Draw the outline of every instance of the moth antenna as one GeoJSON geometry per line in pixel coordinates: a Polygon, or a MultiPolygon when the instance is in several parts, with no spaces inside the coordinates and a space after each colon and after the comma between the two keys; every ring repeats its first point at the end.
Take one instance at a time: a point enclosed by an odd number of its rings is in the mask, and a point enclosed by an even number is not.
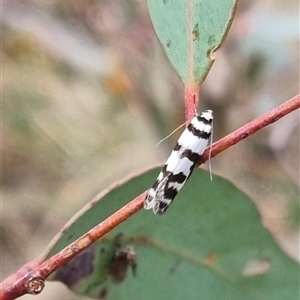
{"type": "Polygon", "coordinates": [[[209,154],[209,159],[208,157],[209,165],[210,179],[212,182],[212,174],[211,159],[211,152],[212,148],[213,134],[213,121],[212,123],[211,134],[210,139],[209,154]]]}
{"type": "Polygon", "coordinates": [[[155,146],[155,147],[157,146],[172,135],[178,130],[182,127],[188,123],[189,122],[185,122],[179,126],[168,135],[157,143],[155,146]]]}

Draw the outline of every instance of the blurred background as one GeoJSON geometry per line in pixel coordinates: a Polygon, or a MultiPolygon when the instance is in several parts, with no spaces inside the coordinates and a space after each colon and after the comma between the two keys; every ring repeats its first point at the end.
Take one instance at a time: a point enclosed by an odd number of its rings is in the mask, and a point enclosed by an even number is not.
{"type": "MultiPolygon", "coordinates": [[[[154,33],[144,0],[112,0],[108,1],[82,0],[72,1],[2,0],[2,140],[1,281],[25,263],[39,256],[62,226],[79,210],[100,192],[128,176],[165,161],[177,139],[181,130],[155,148],[159,141],[184,122],[183,85],[170,65],[154,33]]],[[[199,111],[211,108],[214,112],[214,137],[215,141],[299,93],[299,27],[298,0],[241,1],[231,29],[202,88],[199,111]]],[[[273,234],[282,249],[295,260],[299,260],[299,111],[296,111],[212,159],[213,172],[232,181],[255,201],[262,215],[264,224],[273,234]]],[[[50,283],[36,299],[78,299],[60,284],[50,283]]]]}

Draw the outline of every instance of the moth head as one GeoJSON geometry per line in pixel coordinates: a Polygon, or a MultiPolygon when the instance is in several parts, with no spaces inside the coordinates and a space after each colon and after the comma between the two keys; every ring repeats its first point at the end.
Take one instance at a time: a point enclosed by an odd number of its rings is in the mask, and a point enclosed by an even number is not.
{"type": "Polygon", "coordinates": [[[201,113],[201,117],[205,119],[209,122],[212,122],[213,118],[213,114],[212,110],[205,110],[205,111],[201,113]]]}

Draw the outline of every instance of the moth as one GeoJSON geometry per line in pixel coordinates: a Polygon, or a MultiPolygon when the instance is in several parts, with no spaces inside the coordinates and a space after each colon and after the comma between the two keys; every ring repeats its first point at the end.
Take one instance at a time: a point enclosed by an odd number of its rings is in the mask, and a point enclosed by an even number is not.
{"type": "Polygon", "coordinates": [[[199,158],[204,152],[208,144],[211,135],[212,129],[213,115],[212,110],[207,110],[198,115],[196,111],[196,114],[181,135],[163,168],[153,186],[147,192],[144,202],[144,209],[148,210],[152,208],[154,215],[160,215],[164,214],[180,190],[184,185],[192,173],[196,165],[199,158]]]}

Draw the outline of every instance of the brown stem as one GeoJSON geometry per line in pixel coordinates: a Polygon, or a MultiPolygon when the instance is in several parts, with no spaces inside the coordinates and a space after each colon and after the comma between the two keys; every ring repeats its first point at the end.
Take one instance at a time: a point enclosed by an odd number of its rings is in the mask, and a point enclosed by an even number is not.
{"type": "MultiPolygon", "coordinates": [[[[0,292],[0,300],[11,300],[27,293],[39,293],[43,288],[45,279],[54,271],[66,263],[77,254],[79,253],[124,221],[143,207],[143,203],[146,191],[140,195],[103,221],[81,237],[56,254],[46,261],[39,265],[33,270],[27,272],[21,276],[12,285],[11,280],[5,280],[2,284],[0,292]]],[[[211,158],[233,145],[259,130],[272,123],[300,107],[300,94],[299,94],[271,111],[247,124],[212,145],[211,158]]],[[[200,164],[208,159],[208,151],[207,149],[199,163],[200,164]]]]}

